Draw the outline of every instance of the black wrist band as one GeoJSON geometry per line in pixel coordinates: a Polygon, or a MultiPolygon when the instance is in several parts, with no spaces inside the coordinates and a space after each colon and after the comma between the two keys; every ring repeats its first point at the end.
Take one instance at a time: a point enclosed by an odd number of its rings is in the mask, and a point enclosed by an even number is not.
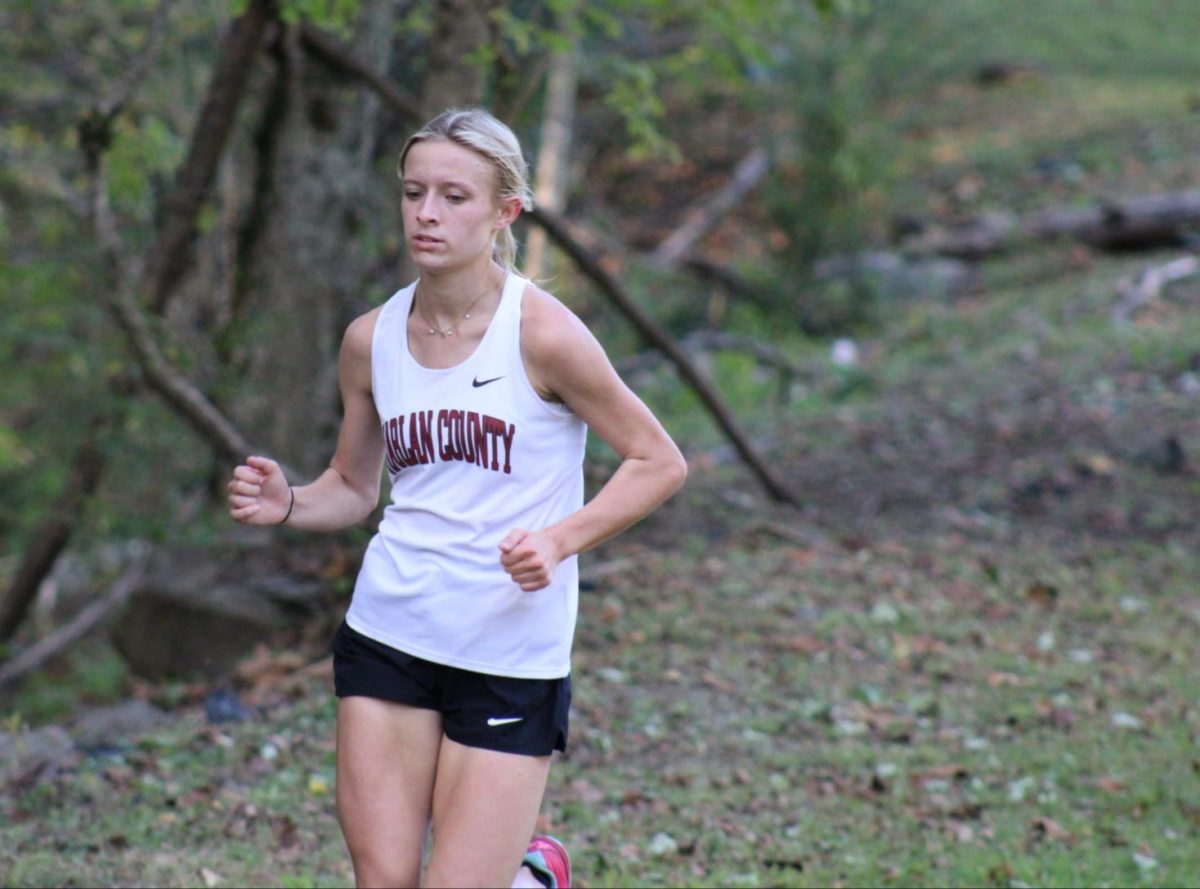
{"type": "Polygon", "coordinates": [[[285,524],[292,513],[295,502],[295,495],[294,488],[289,486],[289,491],[291,495],[291,499],[288,510],[284,517],[279,523],[280,525],[285,524]]]}

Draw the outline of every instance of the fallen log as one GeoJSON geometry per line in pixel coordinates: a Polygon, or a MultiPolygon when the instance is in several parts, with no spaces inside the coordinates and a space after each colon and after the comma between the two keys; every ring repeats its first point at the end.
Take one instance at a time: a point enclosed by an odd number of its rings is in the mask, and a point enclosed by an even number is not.
{"type": "Polygon", "coordinates": [[[987,214],[968,224],[947,229],[935,229],[905,241],[902,246],[907,253],[933,254],[978,260],[1027,245],[1049,240],[1075,240],[1099,250],[1117,252],[1186,246],[1200,238],[1200,189],[1157,195],[1149,195],[1114,201],[1102,201],[1087,207],[1056,206],[1023,216],[1005,212],[987,214]]]}

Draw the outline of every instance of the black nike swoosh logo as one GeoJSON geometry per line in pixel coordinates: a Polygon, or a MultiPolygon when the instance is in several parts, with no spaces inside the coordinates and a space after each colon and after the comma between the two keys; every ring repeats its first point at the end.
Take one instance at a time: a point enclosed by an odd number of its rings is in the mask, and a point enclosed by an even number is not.
{"type": "Polygon", "coordinates": [[[503,375],[481,381],[477,377],[473,379],[472,383],[473,387],[478,388],[489,384],[504,378],[503,375]]]}

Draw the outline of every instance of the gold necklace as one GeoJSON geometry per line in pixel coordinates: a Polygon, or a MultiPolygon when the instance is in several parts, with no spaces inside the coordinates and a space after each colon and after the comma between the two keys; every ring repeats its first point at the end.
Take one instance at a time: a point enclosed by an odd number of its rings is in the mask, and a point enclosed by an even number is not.
{"type": "MultiPolygon", "coordinates": [[[[428,327],[429,335],[438,334],[444,338],[448,338],[453,335],[458,326],[471,317],[471,312],[484,296],[491,292],[495,286],[495,282],[490,280],[488,286],[473,300],[464,313],[460,321],[443,329],[430,321],[424,312],[421,304],[417,302],[417,311],[420,317],[428,327]]],[[[420,295],[420,281],[414,294],[414,302],[420,295]]]]}

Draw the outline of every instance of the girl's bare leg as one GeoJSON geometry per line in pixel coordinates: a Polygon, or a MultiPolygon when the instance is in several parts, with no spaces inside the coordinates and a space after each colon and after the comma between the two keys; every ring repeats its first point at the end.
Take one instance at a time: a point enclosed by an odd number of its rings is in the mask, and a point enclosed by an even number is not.
{"type": "Polygon", "coordinates": [[[351,856],[358,888],[418,886],[424,844],[429,825],[442,736],[441,717],[437,712],[366,697],[350,696],[338,700],[336,801],[339,821],[351,856]]]}
{"type": "Polygon", "coordinates": [[[428,887],[461,886],[511,886],[536,825],[550,765],[550,756],[537,757],[498,752],[465,746],[444,738],[438,760],[433,805],[434,842],[423,882],[428,887]]]}

